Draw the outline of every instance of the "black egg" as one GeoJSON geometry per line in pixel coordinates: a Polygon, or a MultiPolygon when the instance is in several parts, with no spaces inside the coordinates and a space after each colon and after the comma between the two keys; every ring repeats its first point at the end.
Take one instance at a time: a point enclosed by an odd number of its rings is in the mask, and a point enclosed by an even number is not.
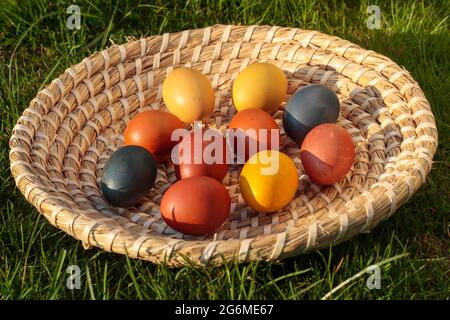
{"type": "Polygon", "coordinates": [[[332,90],[327,87],[322,85],[315,84],[309,85],[296,92],[289,100],[285,108],[283,116],[283,126],[285,131],[288,136],[300,145],[309,131],[320,124],[327,123],[335,123],[338,118],[340,110],[340,104],[337,96],[332,90]]]}
{"type": "Polygon", "coordinates": [[[114,206],[125,207],[133,206],[147,194],[153,186],[155,182],[157,174],[156,162],[152,154],[142,147],[133,145],[128,145],[119,149],[112,154],[105,165],[101,181],[101,186],[104,197],[114,206]]]}

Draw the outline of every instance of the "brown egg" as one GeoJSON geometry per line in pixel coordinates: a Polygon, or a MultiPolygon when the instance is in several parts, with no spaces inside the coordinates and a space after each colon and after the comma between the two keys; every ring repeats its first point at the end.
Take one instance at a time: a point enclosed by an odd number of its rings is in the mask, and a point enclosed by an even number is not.
{"type": "Polygon", "coordinates": [[[227,154],[227,145],[225,137],[217,130],[206,128],[201,130],[197,129],[184,136],[178,147],[178,153],[179,157],[178,161],[179,165],[175,165],[175,171],[178,177],[183,179],[194,176],[208,176],[222,182],[228,171],[227,154]]]}
{"type": "Polygon", "coordinates": [[[162,217],[169,226],[178,231],[187,234],[197,235],[213,233],[219,227],[223,224],[229,215],[231,201],[228,193],[225,187],[217,181],[209,177],[203,176],[197,176],[181,180],[172,185],[165,193],[161,201],[160,209],[162,217]]]}
{"type": "Polygon", "coordinates": [[[348,172],[351,168],[355,157],[355,146],[352,140],[352,136],[343,128],[336,124],[331,123],[327,123],[318,126],[311,130],[306,136],[302,144],[300,156],[305,171],[310,178],[316,183],[324,185],[331,185],[341,180],[348,172]]]}
{"type": "Polygon", "coordinates": [[[256,153],[265,150],[272,149],[279,150],[279,145],[280,135],[278,126],[272,117],[264,111],[260,109],[244,109],[236,114],[229,123],[229,129],[234,129],[234,151],[238,158],[239,159],[246,161],[256,153]]]}
{"type": "Polygon", "coordinates": [[[137,145],[145,148],[152,154],[157,162],[160,163],[169,158],[171,150],[179,141],[172,141],[171,136],[174,130],[184,128],[183,123],[173,114],[159,110],[149,110],[138,114],[129,121],[124,132],[124,141],[125,145],[137,145]]]}
{"type": "Polygon", "coordinates": [[[211,84],[207,78],[199,71],[192,68],[181,67],[170,72],[164,81],[162,91],[163,100],[170,112],[174,114],[184,122],[192,122],[196,120],[205,120],[209,117],[213,110],[215,101],[215,95],[211,84]]]}

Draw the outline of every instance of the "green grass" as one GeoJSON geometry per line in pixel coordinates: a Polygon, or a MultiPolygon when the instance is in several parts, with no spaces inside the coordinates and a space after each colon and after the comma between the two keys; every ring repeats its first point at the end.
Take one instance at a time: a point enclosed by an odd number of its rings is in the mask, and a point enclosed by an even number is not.
{"type": "Polygon", "coordinates": [[[0,299],[123,299],[127,298],[158,299],[190,298],[233,299],[319,299],[338,286],[344,283],[330,298],[345,299],[441,299],[450,297],[449,251],[450,175],[450,1],[384,2],[371,0],[344,4],[339,1],[261,1],[153,1],[149,3],[129,0],[119,1],[52,1],[36,0],[24,1],[2,0],[0,4],[0,268],[0,299]],[[125,42],[127,36],[137,37],[217,24],[266,24],[308,28],[343,37],[364,47],[386,55],[410,71],[421,86],[433,108],[439,132],[439,146],[428,181],[392,218],[381,224],[369,234],[361,235],[340,245],[278,263],[227,264],[223,267],[197,268],[190,266],[174,270],[95,249],[85,251],[80,243],[50,225],[24,198],[16,188],[9,169],[8,140],[14,124],[35,94],[70,65],[111,44],[125,42]],[[381,267],[381,290],[369,290],[366,286],[367,274],[351,279],[371,264],[386,262],[381,267]],[[66,28],[66,8],[75,2],[82,9],[82,29],[73,31],[66,28]],[[74,264],[80,266],[82,274],[81,290],[66,289],[66,267],[74,264]],[[382,27],[379,31],[366,28],[367,8],[371,3],[381,6],[382,27]]]}

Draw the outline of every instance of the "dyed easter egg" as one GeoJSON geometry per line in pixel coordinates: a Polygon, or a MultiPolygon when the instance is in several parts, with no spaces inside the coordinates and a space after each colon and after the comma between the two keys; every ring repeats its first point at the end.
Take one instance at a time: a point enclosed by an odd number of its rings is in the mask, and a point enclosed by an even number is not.
{"type": "Polygon", "coordinates": [[[343,128],[336,124],[323,124],[316,127],[309,132],[305,138],[301,147],[300,157],[306,174],[316,183],[324,185],[330,185],[339,181],[348,173],[352,166],[355,156],[355,146],[349,133],[343,128]]]}
{"type": "Polygon", "coordinates": [[[315,84],[309,85],[296,92],[289,100],[285,108],[283,116],[283,126],[286,133],[289,137],[297,143],[301,144],[306,135],[316,126],[325,123],[335,123],[338,119],[340,108],[340,104],[337,96],[332,90],[327,87],[322,85],[315,84]]]}
{"type": "Polygon", "coordinates": [[[280,106],[286,96],[288,83],[283,71],[273,64],[262,62],[264,63],[256,63],[252,64],[239,73],[233,84],[232,91],[232,98],[235,108],[239,111],[251,108],[261,109],[271,114],[275,112],[280,106]]]}
{"type": "Polygon", "coordinates": [[[178,160],[174,163],[179,165],[175,169],[178,176],[182,179],[195,176],[208,176],[215,179],[220,182],[224,179],[228,171],[227,152],[227,145],[225,137],[218,131],[210,128],[203,128],[194,130],[185,135],[178,146],[178,160]]]}
{"type": "Polygon", "coordinates": [[[213,110],[215,101],[214,91],[210,82],[200,71],[191,68],[181,67],[170,72],[163,82],[162,93],[163,99],[169,111],[185,122],[189,122],[205,120],[209,117],[213,110]]]}
{"type": "Polygon", "coordinates": [[[169,158],[172,149],[179,141],[172,141],[171,136],[174,130],[184,128],[183,123],[173,114],[159,110],[149,110],[138,114],[130,120],[124,132],[124,139],[125,145],[138,145],[144,147],[154,156],[155,160],[159,163],[169,158]]]}
{"type": "Polygon", "coordinates": [[[175,230],[187,234],[197,235],[213,233],[219,227],[223,224],[229,215],[231,201],[228,193],[225,187],[216,180],[205,176],[196,176],[181,180],[172,185],[165,193],[162,198],[160,207],[161,215],[166,223],[175,230]]]}
{"type": "Polygon", "coordinates": [[[126,146],[119,149],[112,154],[105,164],[101,180],[101,186],[102,192],[107,201],[115,206],[124,207],[128,207],[132,206],[142,199],[146,195],[154,185],[157,174],[156,163],[152,155],[144,148],[139,146],[132,145],[126,146]]]}
{"type": "Polygon", "coordinates": [[[261,109],[244,109],[236,114],[229,123],[229,129],[233,129],[234,141],[234,151],[238,158],[238,159],[246,161],[257,152],[269,149],[279,150],[279,145],[280,135],[278,125],[270,115],[261,109]]]}
{"type": "Polygon", "coordinates": [[[298,187],[299,176],[294,162],[286,155],[278,151],[272,150],[265,150],[254,155],[249,159],[242,169],[239,183],[242,196],[246,203],[255,210],[262,212],[274,212],[286,206],[294,197],[298,187]]]}

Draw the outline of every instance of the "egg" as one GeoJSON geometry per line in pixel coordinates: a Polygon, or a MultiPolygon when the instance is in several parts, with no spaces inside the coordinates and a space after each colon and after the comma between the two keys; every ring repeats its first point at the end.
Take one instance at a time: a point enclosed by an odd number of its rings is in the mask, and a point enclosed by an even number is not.
{"type": "Polygon", "coordinates": [[[228,145],[224,136],[218,131],[207,127],[202,129],[195,129],[184,136],[178,147],[178,158],[176,162],[175,171],[178,177],[182,179],[195,176],[207,176],[215,179],[220,182],[224,179],[228,171],[228,164],[227,159],[229,152],[227,151],[228,145]]]}
{"type": "Polygon", "coordinates": [[[232,89],[232,98],[235,108],[239,111],[251,108],[261,109],[271,114],[275,112],[280,106],[286,96],[288,83],[283,71],[273,64],[263,62],[252,64],[239,73],[234,81],[232,89]]]}
{"type": "Polygon", "coordinates": [[[129,121],[124,132],[124,141],[125,145],[138,145],[145,148],[150,152],[151,152],[157,162],[160,163],[169,158],[172,148],[179,142],[172,139],[172,134],[175,130],[184,128],[182,121],[173,114],[159,110],[149,110],[138,114],[129,121]]]}
{"type": "Polygon", "coordinates": [[[338,97],[332,90],[327,87],[322,85],[315,84],[306,86],[295,93],[288,101],[283,114],[283,126],[286,133],[290,138],[300,145],[307,134],[316,126],[325,123],[335,123],[339,117],[340,105],[338,97]]]}
{"type": "Polygon", "coordinates": [[[101,186],[102,192],[107,201],[115,206],[124,207],[129,207],[134,205],[142,199],[146,195],[154,185],[157,174],[156,162],[151,154],[145,148],[138,146],[131,145],[125,146],[119,149],[112,154],[105,164],[101,180],[101,186]]]}
{"type": "Polygon", "coordinates": [[[229,215],[231,201],[228,193],[225,187],[216,180],[205,176],[196,176],[181,180],[172,185],[165,193],[162,198],[160,207],[161,215],[165,222],[172,228],[182,233],[194,235],[210,234],[223,224],[229,215]]]}
{"type": "Polygon", "coordinates": [[[274,212],[286,206],[293,198],[298,188],[298,182],[299,178],[296,166],[292,160],[285,154],[275,150],[266,150],[253,155],[244,166],[241,172],[239,181],[240,191],[245,202],[251,207],[257,211],[262,212],[274,212]]]}
{"type": "Polygon", "coordinates": [[[351,135],[343,128],[336,124],[323,124],[316,127],[309,132],[305,138],[301,147],[300,156],[305,171],[312,181],[319,184],[326,185],[330,185],[340,181],[348,173],[352,166],[355,156],[355,147],[351,135]]]}
{"type": "Polygon", "coordinates": [[[244,162],[257,152],[269,149],[279,150],[279,145],[280,135],[278,125],[270,115],[261,109],[245,109],[235,114],[229,124],[229,129],[233,129],[234,143],[234,151],[238,159],[243,160],[244,162]]]}
{"type": "Polygon", "coordinates": [[[192,68],[181,67],[170,72],[163,82],[162,91],[162,97],[169,111],[185,122],[199,121],[208,119],[213,110],[215,102],[215,98],[214,91],[210,82],[201,72],[192,68]]]}

